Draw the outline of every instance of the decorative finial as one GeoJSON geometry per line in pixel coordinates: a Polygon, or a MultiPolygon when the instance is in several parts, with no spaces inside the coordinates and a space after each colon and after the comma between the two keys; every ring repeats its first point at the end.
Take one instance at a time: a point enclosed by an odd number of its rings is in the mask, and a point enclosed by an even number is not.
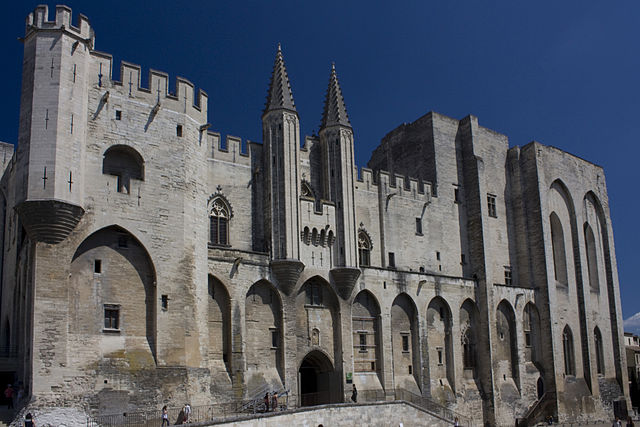
{"type": "Polygon", "coordinates": [[[282,43],[278,42],[278,50],[277,48],[278,52],[281,52],[281,44],[282,43]]]}
{"type": "Polygon", "coordinates": [[[335,62],[332,61],[332,71],[335,71],[335,62]]]}

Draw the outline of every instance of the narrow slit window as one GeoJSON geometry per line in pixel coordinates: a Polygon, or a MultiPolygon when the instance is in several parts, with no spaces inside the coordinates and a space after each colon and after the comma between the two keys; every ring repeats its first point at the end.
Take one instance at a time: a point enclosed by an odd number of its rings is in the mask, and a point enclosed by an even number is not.
{"type": "Polygon", "coordinates": [[[488,213],[490,217],[492,217],[497,218],[496,197],[497,196],[489,194],[487,195],[488,213]]]}
{"type": "Polygon", "coordinates": [[[102,264],[100,259],[95,259],[94,262],[94,273],[97,274],[101,274],[102,270],[102,264]]]}
{"type": "Polygon", "coordinates": [[[120,110],[116,110],[115,113],[115,120],[121,120],[122,116],[122,111],[120,110]]]}
{"type": "Polygon", "coordinates": [[[176,128],[176,134],[178,137],[182,137],[183,135],[183,130],[182,125],[177,125],[176,128]]]}
{"type": "Polygon", "coordinates": [[[505,281],[505,285],[510,286],[511,286],[513,282],[512,279],[512,272],[511,267],[505,267],[504,274],[505,281]]]}
{"type": "Polygon", "coordinates": [[[416,233],[417,235],[421,235],[423,234],[422,227],[422,222],[421,218],[417,218],[415,219],[416,223],[416,233]]]}
{"type": "Polygon", "coordinates": [[[409,350],[409,337],[407,334],[403,334],[402,337],[402,351],[404,352],[408,352],[409,350]]]}
{"type": "Polygon", "coordinates": [[[396,267],[395,260],[395,255],[393,252],[389,252],[389,266],[390,268],[394,268],[396,267]]]}

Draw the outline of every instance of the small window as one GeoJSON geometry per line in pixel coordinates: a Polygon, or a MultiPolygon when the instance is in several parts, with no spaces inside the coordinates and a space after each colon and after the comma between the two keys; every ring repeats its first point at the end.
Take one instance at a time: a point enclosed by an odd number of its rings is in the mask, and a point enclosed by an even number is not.
{"type": "Polygon", "coordinates": [[[466,262],[465,254],[461,254],[461,264],[465,264],[466,262]]]}
{"type": "Polygon", "coordinates": [[[457,203],[461,203],[460,191],[458,187],[455,187],[454,190],[454,202],[457,203]]]}
{"type": "Polygon", "coordinates": [[[97,274],[101,274],[101,260],[97,259],[95,260],[94,261],[94,273],[97,274]]]}
{"type": "Polygon", "coordinates": [[[408,372],[410,376],[412,373],[412,365],[408,365],[408,372]]]}
{"type": "Polygon", "coordinates": [[[504,340],[505,337],[503,332],[501,332],[503,331],[499,332],[499,336],[500,340],[504,340]]]}
{"type": "Polygon", "coordinates": [[[182,137],[183,136],[183,132],[182,125],[177,125],[176,130],[176,134],[178,137],[182,137]]]}
{"type": "Polygon", "coordinates": [[[525,334],[525,346],[527,347],[531,347],[531,335],[530,331],[525,331],[524,336],[525,334]]]}
{"type": "Polygon", "coordinates": [[[409,337],[407,334],[403,334],[402,337],[402,351],[404,352],[408,352],[409,350],[409,337]]]}
{"type": "Polygon", "coordinates": [[[121,120],[122,114],[121,110],[116,110],[115,113],[115,120],[121,120]]]}
{"type": "Polygon", "coordinates": [[[278,333],[277,329],[272,328],[270,331],[271,331],[271,347],[275,349],[276,348],[278,348],[278,342],[279,340],[278,333]]]}
{"type": "Polygon", "coordinates": [[[512,272],[511,267],[505,267],[504,275],[505,281],[505,285],[510,286],[512,285],[512,272]]]}
{"type": "Polygon", "coordinates": [[[119,330],[119,318],[120,306],[112,304],[104,304],[104,330],[119,330]]]}
{"type": "Polygon", "coordinates": [[[494,195],[488,194],[487,197],[488,209],[488,213],[490,217],[498,218],[497,217],[496,200],[496,196],[494,195]]]}
{"type": "Polygon", "coordinates": [[[320,285],[316,284],[309,284],[306,289],[306,305],[315,306],[323,306],[322,295],[322,290],[320,285]]]}
{"type": "Polygon", "coordinates": [[[162,310],[168,310],[168,299],[169,301],[168,295],[162,295],[161,298],[161,306],[162,310]]]}
{"type": "Polygon", "coordinates": [[[359,352],[367,352],[367,346],[366,339],[367,337],[365,333],[361,333],[359,334],[360,348],[359,352]]]}
{"type": "Polygon", "coordinates": [[[436,251],[436,260],[439,261],[441,260],[441,255],[439,251],[436,251]]]}
{"type": "Polygon", "coordinates": [[[444,312],[444,309],[441,305],[441,307],[439,307],[439,313],[440,321],[444,321],[445,316],[444,312]]]}
{"type": "Polygon", "coordinates": [[[390,268],[394,268],[396,267],[395,262],[395,255],[393,252],[389,252],[389,266],[390,268]]]}
{"type": "Polygon", "coordinates": [[[127,248],[128,246],[128,240],[126,236],[120,236],[118,239],[118,247],[121,248],[127,248]]]}
{"type": "Polygon", "coordinates": [[[443,349],[441,348],[437,348],[438,360],[438,365],[443,365],[443,349]]]}
{"type": "Polygon", "coordinates": [[[422,229],[422,222],[421,218],[417,218],[415,219],[416,223],[416,233],[417,235],[421,235],[423,234],[422,229]]]}
{"type": "Polygon", "coordinates": [[[422,273],[426,272],[425,271],[425,268],[422,266],[419,267],[419,272],[422,273]]]}
{"type": "Polygon", "coordinates": [[[375,367],[375,363],[373,360],[371,363],[371,369],[370,369],[372,372],[376,370],[375,367]]]}

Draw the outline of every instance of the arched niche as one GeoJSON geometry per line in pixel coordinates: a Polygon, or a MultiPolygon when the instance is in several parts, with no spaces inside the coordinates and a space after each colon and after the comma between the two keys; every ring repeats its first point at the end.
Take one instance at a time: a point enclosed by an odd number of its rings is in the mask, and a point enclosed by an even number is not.
{"type": "Polygon", "coordinates": [[[420,394],[420,389],[418,380],[420,371],[419,352],[419,330],[417,313],[417,309],[413,300],[406,293],[402,293],[394,299],[391,309],[391,322],[394,383],[396,388],[408,390],[420,394]]]}
{"type": "Polygon", "coordinates": [[[226,288],[222,282],[213,275],[208,275],[208,320],[209,342],[209,360],[219,363],[222,362],[226,370],[231,373],[231,311],[229,295],[226,288]]]}
{"type": "Polygon", "coordinates": [[[340,347],[339,302],[337,297],[328,282],[320,276],[312,276],[300,288],[296,297],[298,344],[298,353],[304,353],[314,348],[318,348],[331,357],[334,364],[339,354],[340,347]],[[317,337],[311,335],[315,328],[317,337]]]}
{"type": "Polygon", "coordinates": [[[381,372],[381,349],[380,322],[380,310],[378,302],[371,292],[363,289],[356,297],[352,305],[352,324],[353,338],[354,372],[366,372],[377,373],[381,372]]]}
{"type": "MultiPolygon", "coordinates": [[[[431,300],[428,306],[426,319],[427,331],[427,347],[429,363],[429,369],[432,385],[432,395],[435,390],[442,389],[445,393],[449,393],[455,390],[454,371],[452,340],[452,317],[450,308],[446,301],[441,297],[437,296],[431,300]]],[[[446,395],[441,397],[446,399],[446,395]]]]}
{"type": "Polygon", "coordinates": [[[465,371],[465,377],[477,377],[477,356],[478,334],[478,310],[476,305],[471,299],[466,299],[460,309],[460,339],[463,367],[465,371]],[[471,375],[467,375],[468,371],[471,375]]]}
{"type": "Polygon", "coordinates": [[[531,362],[535,364],[541,362],[541,355],[540,318],[538,310],[536,306],[533,302],[528,302],[523,309],[523,320],[522,324],[523,328],[524,355],[525,361],[531,362]]]}
{"type": "Polygon", "coordinates": [[[245,356],[247,371],[247,385],[249,390],[253,390],[268,383],[273,387],[281,387],[283,375],[283,342],[282,319],[282,305],[278,292],[272,284],[264,279],[253,284],[247,292],[245,300],[245,356]]]}
{"type": "Polygon", "coordinates": [[[130,179],[134,179],[144,181],[144,158],[133,148],[126,145],[113,145],[106,150],[103,157],[103,164],[102,173],[105,174],[116,176],[117,180],[116,185],[116,191],[123,193],[131,193],[130,179]]]}
{"type": "Polygon", "coordinates": [[[101,341],[110,340],[109,352],[103,356],[113,360],[135,354],[136,362],[140,367],[155,365],[156,353],[156,275],[153,263],[146,249],[131,233],[119,226],[110,226],[97,231],[89,236],[79,245],[72,258],[70,272],[70,288],[69,297],[71,310],[69,324],[69,333],[87,336],[97,346],[101,341]],[[124,337],[114,348],[113,336],[124,337]]]}
{"type": "Polygon", "coordinates": [[[498,365],[497,373],[503,381],[508,378],[513,378],[517,383],[518,377],[517,335],[516,334],[515,314],[511,305],[507,300],[502,300],[497,308],[496,315],[496,336],[493,356],[498,365]]]}

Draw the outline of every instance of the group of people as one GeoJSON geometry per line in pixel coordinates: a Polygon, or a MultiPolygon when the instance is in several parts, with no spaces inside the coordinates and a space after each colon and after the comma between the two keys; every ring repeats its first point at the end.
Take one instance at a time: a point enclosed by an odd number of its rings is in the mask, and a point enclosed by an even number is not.
{"type": "Polygon", "coordinates": [[[6,406],[7,404],[7,409],[14,409],[21,402],[24,397],[25,391],[22,382],[18,382],[16,386],[11,385],[13,384],[8,384],[4,391],[4,395],[6,406]]]}
{"type": "Polygon", "coordinates": [[[265,412],[267,412],[274,411],[272,412],[278,411],[278,394],[275,390],[271,395],[267,391],[264,396],[263,400],[265,407],[265,412]]]}
{"type": "MultiPolygon", "coordinates": [[[[622,427],[623,425],[621,420],[619,419],[621,418],[616,417],[616,420],[613,422],[612,427],[622,427]]],[[[634,427],[634,423],[630,415],[629,417],[628,415],[626,423],[626,427],[634,427]]]]}
{"type": "MultiPolygon", "coordinates": [[[[179,412],[178,417],[176,424],[185,424],[191,422],[190,420],[192,411],[191,407],[187,402],[179,412]]],[[[170,425],[169,418],[168,409],[166,405],[162,407],[162,412],[161,416],[162,420],[162,427],[170,425]]]]}

